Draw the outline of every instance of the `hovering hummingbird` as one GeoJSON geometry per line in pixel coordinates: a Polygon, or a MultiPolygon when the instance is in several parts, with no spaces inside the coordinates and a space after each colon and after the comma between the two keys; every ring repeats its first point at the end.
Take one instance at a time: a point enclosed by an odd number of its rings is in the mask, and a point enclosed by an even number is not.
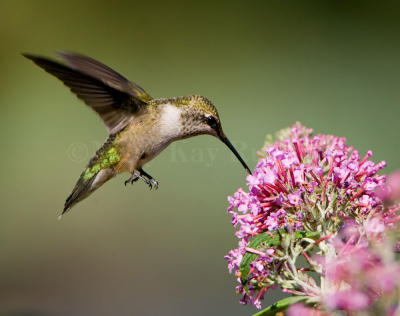
{"type": "Polygon", "coordinates": [[[216,137],[226,144],[250,175],[251,171],[223,132],[219,116],[216,108],[207,98],[198,95],[170,98],[154,99],[139,86],[103,64],[89,57],[73,53],[59,52],[58,56],[64,61],[65,65],[43,57],[27,54],[23,55],[46,71],[61,80],[74,93],[98,114],[107,128],[109,135],[104,144],[96,153],[80,176],[72,192],[66,200],[62,214],[66,212],[79,202],[116,175],[123,172],[128,172],[132,175],[125,181],[125,185],[141,179],[152,188],[158,188],[158,182],[142,169],[143,165],[153,159],[172,142],[178,140],[202,134],[208,134],[216,137]]]}

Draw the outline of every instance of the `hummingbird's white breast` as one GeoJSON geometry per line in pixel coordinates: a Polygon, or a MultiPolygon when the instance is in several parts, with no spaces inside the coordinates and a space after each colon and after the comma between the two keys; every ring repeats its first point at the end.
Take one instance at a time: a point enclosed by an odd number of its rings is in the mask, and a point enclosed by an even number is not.
{"type": "Polygon", "coordinates": [[[181,121],[182,119],[182,109],[168,103],[163,106],[161,111],[159,125],[159,132],[162,138],[165,138],[165,140],[173,140],[181,135],[182,127],[181,121]]]}
{"type": "Polygon", "coordinates": [[[143,155],[140,153],[145,153],[144,157],[140,157],[137,155],[132,156],[134,168],[139,167],[153,159],[172,142],[180,137],[182,129],[181,116],[182,110],[175,106],[169,103],[165,103],[160,109],[159,120],[152,130],[154,130],[145,138],[148,140],[139,145],[135,144],[135,148],[138,149],[139,155],[143,155]]]}

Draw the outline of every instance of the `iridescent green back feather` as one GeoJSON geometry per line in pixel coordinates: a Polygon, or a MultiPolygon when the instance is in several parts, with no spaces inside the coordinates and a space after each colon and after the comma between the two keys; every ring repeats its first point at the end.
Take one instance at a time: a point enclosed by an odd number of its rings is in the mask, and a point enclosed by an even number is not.
{"type": "Polygon", "coordinates": [[[84,180],[88,180],[95,176],[100,170],[105,169],[116,164],[120,161],[120,157],[115,147],[112,147],[104,149],[92,164],[94,165],[89,165],[83,174],[83,178],[84,180]]]}
{"type": "Polygon", "coordinates": [[[100,171],[111,168],[119,162],[121,158],[116,147],[115,148],[114,140],[117,135],[113,134],[108,137],[108,138],[101,148],[97,151],[95,155],[90,161],[88,165],[84,171],[80,176],[71,194],[66,200],[64,207],[63,213],[69,210],[74,204],[83,199],[91,192],[96,188],[92,186],[96,178],[100,171]]]}
{"type": "Polygon", "coordinates": [[[87,167],[80,177],[84,180],[89,180],[95,176],[100,170],[105,169],[116,164],[120,161],[120,156],[114,144],[114,140],[117,135],[110,135],[106,141],[101,148],[97,151],[95,155],[90,161],[87,167]]]}

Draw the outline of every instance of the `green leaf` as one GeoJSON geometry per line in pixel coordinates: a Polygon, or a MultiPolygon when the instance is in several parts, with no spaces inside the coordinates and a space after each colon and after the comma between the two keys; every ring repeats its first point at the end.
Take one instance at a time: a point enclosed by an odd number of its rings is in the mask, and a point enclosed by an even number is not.
{"type": "Polygon", "coordinates": [[[302,231],[296,231],[295,234],[296,241],[298,239],[307,238],[311,239],[316,240],[319,238],[320,234],[318,232],[302,231]]]}
{"type": "Polygon", "coordinates": [[[252,315],[254,316],[274,316],[279,312],[285,311],[290,305],[306,300],[308,298],[305,296],[291,296],[293,297],[288,297],[281,300],[271,305],[265,309],[255,314],[252,315]]]}
{"type": "MultiPolygon", "coordinates": [[[[251,240],[248,247],[256,249],[265,248],[269,248],[273,246],[276,246],[280,244],[280,237],[279,233],[275,232],[270,232],[264,233],[258,235],[251,240]]],[[[241,274],[241,280],[243,285],[246,285],[248,276],[250,269],[250,265],[253,261],[257,259],[259,255],[247,252],[246,252],[242,259],[239,270],[241,274]]],[[[245,289],[247,289],[247,285],[246,287],[245,289]]]]}
{"type": "MultiPolygon", "coordinates": [[[[281,242],[281,236],[288,234],[283,228],[278,231],[270,232],[263,233],[256,236],[251,240],[248,246],[250,248],[256,249],[256,250],[269,248],[274,246],[278,246],[281,242]]],[[[241,274],[241,281],[247,293],[247,279],[250,269],[250,264],[259,257],[259,255],[247,252],[246,252],[242,259],[239,270],[241,274]]],[[[295,239],[309,238],[316,240],[319,238],[319,233],[315,232],[297,231],[295,233],[295,239]]]]}
{"type": "MultiPolygon", "coordinates": [[[[257,250],[262,249],[266,249],[271,247],[281,245],[282,236],[289,234],[282,228],[278,230],[273,232],[266,232],[253,237],[248,246],[249,247],[257,250]]],[[[241,281],[245,291],[248,295],[248,275],[250,271],[250,264],[260,256],[250,252],[246,252],[243,257],[239,268],[240,276],[241,281]]],[[[320,236],[318,232],[300,231],[295,231],[294,236],[296,240],[306,238],[317,240],[320,236]]]]}

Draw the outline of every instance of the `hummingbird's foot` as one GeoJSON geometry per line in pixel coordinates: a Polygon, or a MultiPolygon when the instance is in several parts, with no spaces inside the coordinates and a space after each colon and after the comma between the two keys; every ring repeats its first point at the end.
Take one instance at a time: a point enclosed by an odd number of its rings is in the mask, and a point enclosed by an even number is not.
{"type": "Polygon", "coordinates": [[[141,168],[137,170],[140,172],[140,177],[145,183],[149,185],[150,189],[150,190],[154,187],[156,189],[158,188],[159,184],[152,176],[147,173],[141,168]]]}
{"type": "Polygon", "coordinates": [[[150,190],[153,188],[158,189],[159,183],[154,179],[150,179],[150,180],[148,184],[150,188],[150,190]]]}
{"type": "Polygon", "coordinates": [[[140,179],[144,181],[150,188],[150,191],[153,187],[156,189],[157,189],[159,185],[157,181],[151,176],[142,169],[141,168],[139,169],[134,171],[130,178],[129,178],[124,182],[125,186],[129,183],[131,183],[132,184],[140,179]]]}
{"type": "Polygon", "coordinates": [[[132,184],[141,178],[139,174],[135,171],[124,183],[125,187],[128,183],[132,184]]]}

